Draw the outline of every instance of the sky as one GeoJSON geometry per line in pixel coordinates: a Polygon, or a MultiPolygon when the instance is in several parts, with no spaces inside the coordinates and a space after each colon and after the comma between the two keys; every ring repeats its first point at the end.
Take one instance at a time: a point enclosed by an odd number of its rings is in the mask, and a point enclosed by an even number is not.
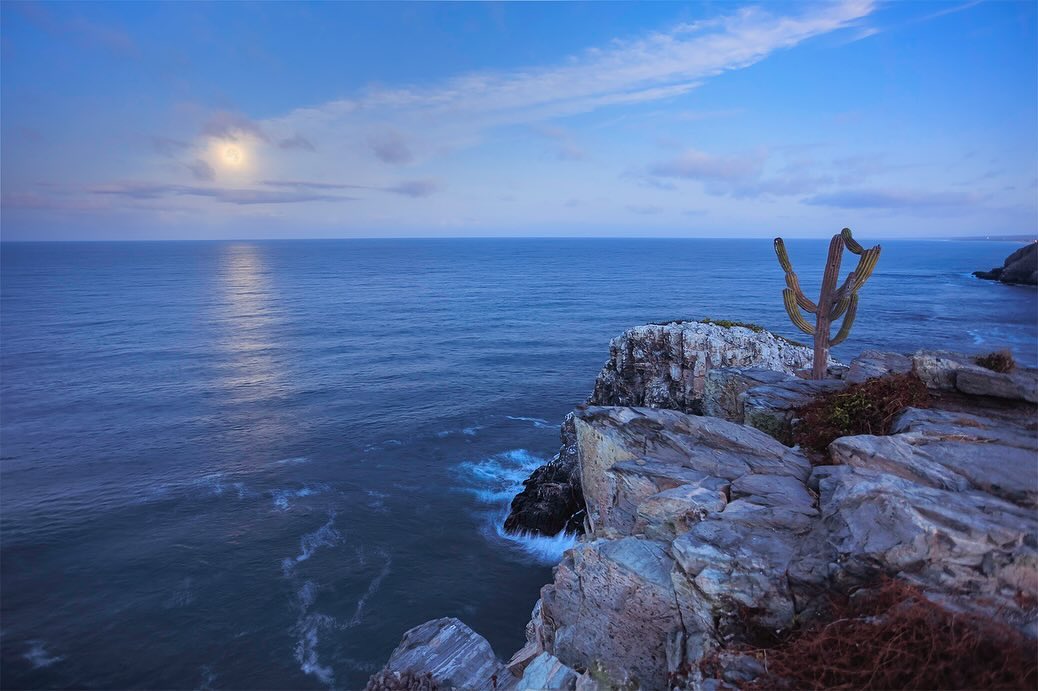
{"type": "Polygon", "coordinates": [[[821,3],[245,3],[1,3],[0,14],[0,236],[5,240],[494,236],[827,237],[847,225],[861,238],[942,237],[1037,233],[1038,218],[1038,2],[880,2],[845,0],[821,3]]]}

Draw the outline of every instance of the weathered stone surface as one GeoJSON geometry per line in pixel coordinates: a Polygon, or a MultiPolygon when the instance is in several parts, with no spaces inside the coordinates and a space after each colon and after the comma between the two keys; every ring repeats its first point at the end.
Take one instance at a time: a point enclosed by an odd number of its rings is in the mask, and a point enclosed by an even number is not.
{"type": "Polygon", "coordinates": [[[688,415],[675,411],[644,408],[592,407],[579,412],[575,419],[582,480],[590,525],[596,530],[607,527],[628,532],[633,528],[635,514],[642,501],[658,492],[685,484],[694,484],[723,490],[716,480],[730,481],[751,473],[794,476],[804,482],[810,474],[810,464],[805,458],[760,431],[715,418],[688,415]],[[714,484],[701,484],[714,477],[714,484]]]}
{"type": "Polygon", "coordinates": [[[392,654],[384,670],[371,678],[368,687],[369,691],[392,687],[386,681],[392,679],[400,680],[417,679],[430,682],[436,689],[459,689],[478,691],[504,688],[499,682],[510,682],[515,679],[496,658],[488,642],[456,618],[443,618],[424,623],[408,631],[392,654]]]}
{"type": "Polygon", "coordinates": [[[958,370],[965,366],[974,367],[968,356],[948,351],[935,351],[921,350],[914,354],[912,371],[931,389],[947,391],[954,391],[958,370]]]}
{"type": "Polygon", "coordinates": [[[998,418],[957,412],[909,408],[892,423],[892,437],[853,437],[836,440],[831,447],[834,458],[852,465],[886,468],[888,472],[934,487],[958,490],[969,488],[979,489],[1023,506],[1038,506],[1038,436],[1034,427],[1038,421],[1031,415],[998,418]],[[910,467],[914,470],[905,473],[903,469],[910,467]],[[855,448],[855,455],[846,453],[855,448]]]}
{"type": "Polygon", "coordinates": [[[739,423],[744,421],[743,402],[740,395],[755,386],[784,383],[795,379],[794,375],[769,369],[725,367],[712,369],[707,373],[702,402],[703,414],[739,423]]]}
{"type": "Polygon", "coordinates": [[[744,416],[743,422],[768,434],[786,445],[793,445],[792,432],[794,423],[797,418],[797,409],[809,403],[819,394],[840,389],[846,387],[846,382],[839,380],[814,380],[794,379],[783,383],[753,387],[740,395],[744,416]]]}
{"type": "Polygon", "coordinates": [[[866,350],[853,360],[843,378],[850,383],[860,383],[872,378],[887,376],[893,374],[904,374],[912,371],[912,357],[896,353],[870,350],[866,350]]]}
{"type": "Polygon", "coordinates": [[[1018,368],[1008,373],[999,373],[979,366],[959,369],[956,378],[956,388],[963,393],[974,395],[987,396],[1038,403],[1038,371],[1026,368],[1018,368]]]}
{"type": "Polygon", "coordinates": [[[723,327],[713,324],[692,321],[647,325],[629,329],[610,343],[610,358],[597,378],[589,404],[657,407],[700,413],[707,372],[716,367],[759,367],[791,374],[797,370],[810,365],[812,357],[811,348],[794,345],[765,331],[756,332],[744,327],[723,327]]]}
{"type": "Polygon", "coordinates": [[[642,534],[652,539],[668,542],[683,533],[688,531],[691,526],[713,513],[720,513],[727,505],[726,482],[711,477],[709,481],[684,485],[659,492],[648,497],[638,505],[633,529],[634,534],[642,534]]]}
{"type": "Polygon", "coordinates": [[[636,537],[615,540],[592,540],[570,550],[556,569],[554,583],[542,589],[542,613],[550,651],[568,665],[582,669],[594,669],[605,675],[615,685],[632,683],[648,689],[666,688],[666,637],[670,632],[681,630],[682,623],[671,580],[673,562],[661,543],[636,537]]]}
{"type": "Polygon", "coordinates": [[[544,652],[532,660],[526,668],[522,678],[515,687],[516,691],[572,691],[575,687],[579,675],[573,670],[548,653],[544,652]]]}
{"type": "Polygon", "coordinates": [[[1005,283],[1038,285],[1038,242],[1033,242],[1009,254],[1002,267],[997,267],[989,271],[976,271],[973,275],[983,279],[998,280],[1005,283]]]}
{"type": "Polygon", "coordinates": [[[836,576],[860,582],[878,571],[909,579],[936,591],[958,596],[972,608],[981,608],[1001,619],[1014,613],[1033,618],[1033,613],[1021,612],[1020,602],[1034,601],[1038,594],[1038,519],[1032,509],[1023,508],[980,491],[951,491],[925,486],[879,470],[842,466],[819,481],[821,508],[830,543],[838,555],[836,576]]]}

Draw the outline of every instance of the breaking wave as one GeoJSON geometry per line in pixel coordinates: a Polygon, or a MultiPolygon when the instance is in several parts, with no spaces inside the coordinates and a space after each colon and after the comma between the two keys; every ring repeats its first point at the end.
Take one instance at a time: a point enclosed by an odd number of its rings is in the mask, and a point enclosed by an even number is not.
{"type": "Polygon", "coordinates": [[[485,507],[481,514],[481,532],[490,541],[521,553],[539,563],[552,565],[558,563],[565,551],[577,544],[578,536],[564,533],[549,537],[532,534],[512,534],[505,532],[503,526],[513,497],[523,489],[523,483],[535,469],[543,465],[546,461],[524,449],[515,449],[496,454],[476,462],[463,462],[458,467],[466,481],[462,489],[471,494],[485,507]]]}

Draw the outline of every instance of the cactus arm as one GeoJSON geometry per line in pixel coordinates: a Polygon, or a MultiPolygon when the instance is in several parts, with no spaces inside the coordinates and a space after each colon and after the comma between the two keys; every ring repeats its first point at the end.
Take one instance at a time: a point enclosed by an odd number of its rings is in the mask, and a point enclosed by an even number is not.
{"type": "Polygon", "coordinates": [[[830,314],[830,320],[834,321],[844,314],[848,308],[851,295],[854,293],[854,288],[856,277],[856,272],[852,271],[846,278],[843,285],[836,294],[830,314]]]}
{"type": "Polygon", "coordinates": [[[818,308],[816,304],[806,297],[802,292],[797,275],[791,271],[785,274],[787,287],[794,291],[797,304],[806,311],[812,313],[816,313],[818,308]]]}
{"type": "Polygon", "coordinates": [[[786,287],[783,291],[784,304],[787,312],[793,324],[806,334],[813,334],[814,330],[800,312],[797,302],[796,295],[792,289],[786,287]]]}
{"type": "Polygon", "coordinates": [[[855,271],[856,277],[854,291],[857,292],[865,283],[871,275],[878,261],[882,247],[878,245],[863,252],[859,261],[859,264],[855,271]]]}
{"type": "Polygon", "coordinates": [[[774,248],[780,264],[786,274],[793,273],[793,269],[783,242],[782,238],[775,238],[774,243],[774,248]]]}
{"type": "Polygon", "coordinates": [[[846,315],[837,334],[830,342],[831,345],[837,345],[841,343],[847,338],[854,323],[858,301],[858,297],[857,293],[852,293],[849,299],[849,305],[847,309],[846,315]]]}
{"type": "Polygon", "coordinates": [[[848,250],[857,255],[861,255],[864,248],[853,239],[851,231],[849,228],[843,228],[840,234],[848,250]]]}

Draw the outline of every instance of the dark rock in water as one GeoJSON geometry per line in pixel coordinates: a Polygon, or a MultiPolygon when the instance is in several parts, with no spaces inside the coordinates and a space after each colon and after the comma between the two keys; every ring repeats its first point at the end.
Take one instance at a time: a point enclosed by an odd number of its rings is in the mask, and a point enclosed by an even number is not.
{"type": "Polygon", "coordinates": [[[997,267],[989,271],[976,271],[973,275],[979,278],[991,280],[997,280],[1004,283],[1038,285],[1038,242],[1033,242],[1011,253],[1005,261],[1003,267],[997,267]]]}
{"type": "Polygon", "coordinates": [[[573,533],[584,533],[584,503],[579,471],[577,466],[576,443],[572,413],[566,417],[561,429],[562,449],[550,462],[536,469],[524,483],[524,488],[512,501],[509,515],[504,524],[506,531],[513,533],[532,533],[549,536],[555,535],[562,531],[573,533]]]}

